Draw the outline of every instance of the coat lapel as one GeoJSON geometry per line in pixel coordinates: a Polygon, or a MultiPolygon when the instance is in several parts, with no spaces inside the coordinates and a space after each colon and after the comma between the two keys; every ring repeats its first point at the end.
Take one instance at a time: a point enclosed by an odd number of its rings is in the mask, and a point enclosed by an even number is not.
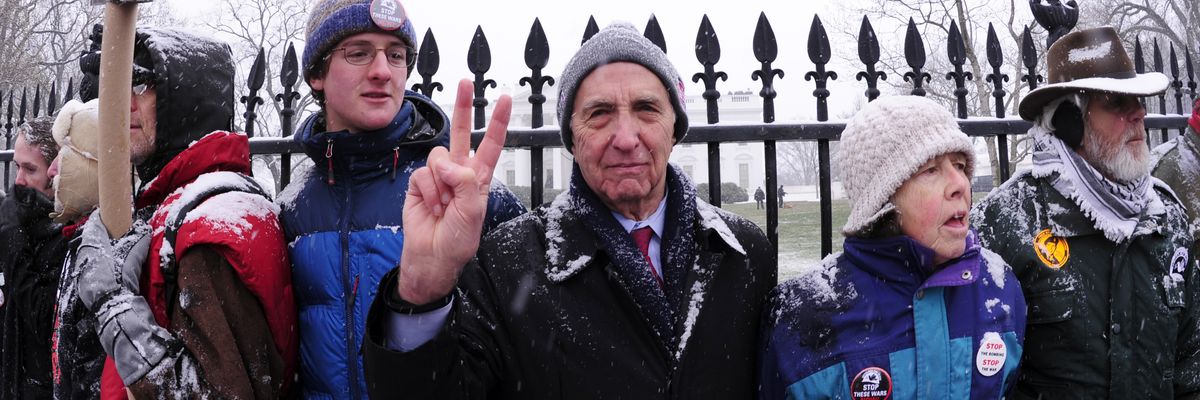
{"type": "Polygon", "coordinates": [[[726,253],[737,253],[745,256],[745,251],[726,223],[721,210],[697,198],[695,211],[697,224],[695,236],[696,248],[696,260],[687,269],[684,285],[685,300],[680,302],[677,314],[681,317],[676,320],[675,330],[679,338],[677,348],[672,351],[675,361],[681,360],[694,330],[699,322],[716,275],[717,269],[724,266],[726,253]]]}
{"type": "Polygon", "coordinates": [[[600,267],[619,288],[613,288],[619,297],[634,305],[664,351],[669,350],[674,340],[671,313],[664,293],[649,276],[648,267],[642,259],[629,257],[627,253],[639,253],[628,233],[612,231],[621,229],[614,220],[602,220],[611,217],[607,210],[595,210],[593,205],[564,193],[552,203],[546,214],[546,277],[555,284],[563,284],[590,268],[600,267]],[[606,235],[613,244],[608,244],[602,237],[606,235]]]}

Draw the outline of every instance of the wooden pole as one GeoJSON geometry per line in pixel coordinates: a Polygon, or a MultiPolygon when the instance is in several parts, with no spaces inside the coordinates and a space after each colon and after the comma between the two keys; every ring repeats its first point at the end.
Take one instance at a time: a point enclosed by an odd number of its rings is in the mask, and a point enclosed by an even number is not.
{"type": "Polygon", "coordinates": [[[99,115],[100,135],[98,157],[99,183],[99,205],[102,219],[111,237],[115,238],[124,235],[132,224],[132,195],[130,149],[130,112],[133,48],[138,3],[110,2],[106,3],[99,81],[99,115]]]}

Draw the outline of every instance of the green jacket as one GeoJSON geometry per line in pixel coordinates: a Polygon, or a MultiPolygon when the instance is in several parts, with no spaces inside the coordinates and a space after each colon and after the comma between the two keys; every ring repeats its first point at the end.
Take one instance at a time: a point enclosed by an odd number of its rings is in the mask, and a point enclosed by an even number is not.
{"type": "Polygon", "coordinates": [[[1159,157],[1152,174],[1172,188],[1182,201],[1191,216],[1193,235],[1197,235],[1200,228],[1200,135],[1196,131],[1189,127],[1186,134],[1182,135],[1155,148],[1155,154],[1159,157]]]}
{"type": "Polygon", "coordinates": [[[1165,207],[1152,215],[1144,213],[1132,238],[1119,244],[1108,240],[1080,210],[1075,203],[1058,193],[1047,179],[1034,178],[1027,170],[1009,180],[976,205],[972,217],[983,246],[1002,256],[1011,265],[1022,286],[1028,307],[1025,346],[1019,379],[1009,398],[1166,399],[1200,394],[1200,284],[1196,261],[1192,257],[1194,242],[1186,222],[1185,211],[1171,193],[1158,183],[1154,186],[1165,207]]]}

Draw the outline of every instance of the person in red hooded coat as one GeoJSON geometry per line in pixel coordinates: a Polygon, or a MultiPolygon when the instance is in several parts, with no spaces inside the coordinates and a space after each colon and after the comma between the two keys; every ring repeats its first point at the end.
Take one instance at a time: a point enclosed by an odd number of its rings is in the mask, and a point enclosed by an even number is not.
{"type": "MultiPolygon", "coordinates": [[[[108,357],[99,388],[101,398],[123,398],[127,392],[138,398],[285,398],[296,368],[297,348],[296,314],[286,247],[278,220],[278,208],[250,175],[249,143],[245,134],[231,133],[234,67],[228,45],[175,29],[138,29],[135,42],[134,75],[130,113],[130,155],[140,181],[135,199],[133,224],[127,235],[111,240],[97,212],[82,225],[66,288],[67,303],[59,308],[88,310],[100,345],[108,357]]],[[[74,355],[57,355],[58,371],[68,371],[74,355]]],[[[73,380],[88,385],[87,376],[77,376],[73,380]]],[[[63,321],[61,326],[80,326],[72,321],[63,321]]]]}

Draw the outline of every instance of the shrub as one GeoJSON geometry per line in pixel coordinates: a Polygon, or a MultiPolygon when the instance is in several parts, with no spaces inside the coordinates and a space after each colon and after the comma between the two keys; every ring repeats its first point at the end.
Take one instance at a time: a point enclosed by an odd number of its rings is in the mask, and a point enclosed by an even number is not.
{"type": "MultiPolygon", "coordinates": [[[[739,187],[736,183],[730,182],[724,182],[721,186],[721,201],[723,204],[730,203],[744,202],[749,200],[749,196],[744,188],[739,187]]],[[[709,201],[709,185],[706,183],[697,184],[697,195],[705,201],[709,201]]]]}

